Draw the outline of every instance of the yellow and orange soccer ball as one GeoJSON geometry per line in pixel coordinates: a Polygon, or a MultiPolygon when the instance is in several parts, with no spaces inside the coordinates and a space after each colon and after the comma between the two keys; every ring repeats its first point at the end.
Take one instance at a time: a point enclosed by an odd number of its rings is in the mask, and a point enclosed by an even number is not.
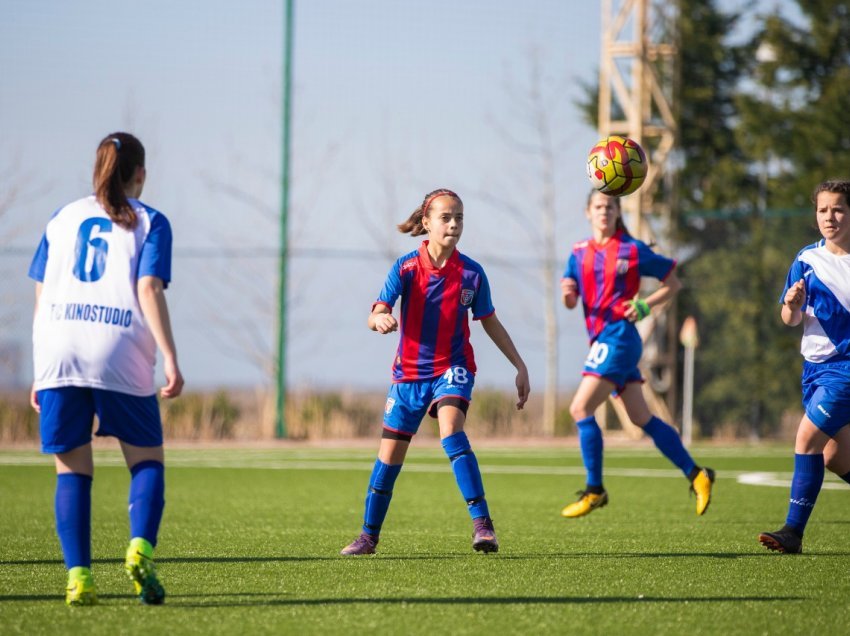
{"type": "Polygon", "coordinates": [[[647,175],[648,165],[646,154],[640,145],[632,139],[615,135],[611,135],[598,141],[589,152],[586,165],[587,175],[596,190],[611,196],[623,196],[635,192],[643,183],[647,175]]]}

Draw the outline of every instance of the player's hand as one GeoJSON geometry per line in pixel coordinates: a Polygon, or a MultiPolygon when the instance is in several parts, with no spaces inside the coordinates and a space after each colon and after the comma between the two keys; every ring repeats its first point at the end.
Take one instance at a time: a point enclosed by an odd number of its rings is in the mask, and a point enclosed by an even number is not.
{"type": "Polygon", "coordinates": [[[527,369],[524,367],[518,371],[516,378],[516,384],[518,399],[516,406],[517,410],[522,410],[529,397],[530,391],[530,384],[527,369]]]}
{"type": "Polygon", "coordinates": [[[30,394],[30,403],[32,407],[37,413],[41,413],[41,408],[38,399],[37,393],[33,385],[30,394]]]}
{"type": "Polygon", "coordinates": [[[801,309],[805,299],[805,285],[803,279],[800,279],[789,288],[784,297],[784,304],[794,311],[801,309]]]}
{"type": "Polygon", "coordinates": [[[561,290],[563,295],[573,294],[577,293],[578,289],[576,281],[571,278],[562,278],[560,282],[561,290]]]}
{"type": "Polygon", "coordinates": [[[379,333],[384,334],[392,333],[398,329],[398,323],[392,314],[379,314],[374,319],[375,330],[379,333]]]}
{"type": "Polygon", "coordinates": [[[161,390],[161,397],[166,399],[178,397],[181,393],[184,385],[184,379],[175,359],[167,357],[164,361],[164,371],[167,383],[161,390]]]}
{"type": "Polygon", "coordinates": [[[624,313],[624,317],[630,322],[636,322],[641,320],[649,315],[650,309],[645,300],[636,298],[625,303],[626,307],[624,313]]]}
{"type": "Polygon", "coordinates": [[[562,293],[562,302],[566,308],[571,309],[575,306],[578,296],[578,287],[576,282],[570,278],[561,278],[560,285],[562,293]]]}

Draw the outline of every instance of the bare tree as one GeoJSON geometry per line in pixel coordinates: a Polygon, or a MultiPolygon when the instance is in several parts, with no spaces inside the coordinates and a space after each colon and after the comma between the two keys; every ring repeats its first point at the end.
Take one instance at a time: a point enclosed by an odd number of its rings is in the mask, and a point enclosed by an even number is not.
{"type": "MultiPolygon", "coordinates": [[[[274,384],[278,372],[273,327],[280,309],[276,293],[276,277],[269,277],[270,263],[278,264],[279,246],[275,243],[234,243],[233,237],[221,229],[211,233],[215,245],[229,245],[229,251],[221,251],[215,263],[220,290],[210,289],[201,300],[208,308],[218,304],[221,297],[231,298],[237,296],[252,309],[250,316],[223,315],[217,311],[209,312],[218,328],[205,333],[211,342],[226,355],[246,361],[261,372],[268,385],[274,384]]],[[[232,151],[228,180],[209,173],[202,173],[201,178],[208,190],[229,203],[238,211],[242,223],[254,222],[259,231],[251,233],[251,242],[258,236],[279,236],[280,211],[278,198],[260,195],[242,180],[232,178],[235,174],[245,173],[261,183],[266,192],[276,192],[280,176],[263,165],[252,165],[241,158],[237,151],[232,151]]],[[[329,144],[323,151],[314,156],[315,170],[305,165],[304,173],[312,175],[317,179],[302,191],[307,193],[292,204],[290,210],[292,220],[310,218],[307,212],[315,206],[315,201],[326,185],[322,180],[330,171],[317,168],[331,165],[337,153],[337,146],[329,144]]],[[[305,289],[311,288],[310,274],[298,278],[290,288],[285,311],[298,304],[305,289]]],[[[290,256],[298,256],[301,252],[291,246],[301,244],[306,225],[297,222],[290,224],[290,256]]],[[[289,324],[290,330],[312,334],[310,329],[302,329],[296,324],[289,324]]]]}
{"type": "Polygon", "coordinates": [[[19,324],[23,316],[31,316],[32,306],[32,295],[22,296],[20,285],[15,284],[21,277],[18,267],[24,260],[32,255],[29,247],[24,251],[14,243],[30,226],[30,218],[23,206],[49,191],[49,185],[31,171],[25,170],[20,151],[6,152],[0,148],[0,258],[0,332],[4,337],[0,337],[0,376],[15,384],[24,380],[20,377],[25,347],[20,340],[5,340],[5,333],[9,334],[15,324],[19,324]]]}
{"type": "Polygon", "coordinates": [[[559,266],[555,230],[557,207],[556,171],[559,153],[565,145],[557,140],[555,116],[558,112],[557,103],[564,93],[563,87],[545,77],[540,50],[530,49],[521,80],[508,76],[505,83],[505,93],[512,112],[509,121],[491,121],[492,126],[510,152],[505,155],[522,161],[520,167],[508,166],[510,179],[500,179],[479,195],[502,213],[505,219],[517,226],[515,236],[524,237],[535,260],[539,287],[543,298],[543,335],[545,350],[545,379],[543,405],[543,434],[554,435],[557,410],[558,360],[557,290],[556,283],[559,266]],[[533,200],[536,204],[529,209],[528,200],[533,200]]]}

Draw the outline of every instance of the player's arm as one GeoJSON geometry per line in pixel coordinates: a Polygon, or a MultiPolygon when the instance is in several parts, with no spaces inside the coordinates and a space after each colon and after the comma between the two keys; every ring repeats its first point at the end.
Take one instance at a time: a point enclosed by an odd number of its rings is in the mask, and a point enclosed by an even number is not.
{"type": "MultiPolygon", "coordinates": [[[[40,405],[38,402],[36,391],[33,384],[30,395],[30,403],[32,407],[36,412],[40,413],[40,405]]],[[[35,287],[35,312],[38,311],[39,302],[43,286],[42,282],[36,280],[35,287]]]]}
{"type": "Polygon", "coordinates": [[[801,278],[789,288],[785,295],[783,304],[781,310],[781,318],[784,323],[789,326],[797,326],[802,320],[802,308],[805,301],[805,286],[804,282],[801,278]]]}
{"type": "Polygon", "coordinates": [[[624,314],[625,318],[631,322],[635,322],[644,318],[648,315],[652,307],[661,305],[674,297],[680,291],[682,284],[675,271],[671,271],[661,284],[660,287],[644,299],[636,299],[629,302],[624,314]]]}
{"type": "Polygon", "coordinates": [[[573,309],[577,305],[578,299],[578,286],[576,280],[570,277],[563,277],[560,282],[562,295],[562,299],[564,306],[568,309],[573,309]]]}
{"type": "Polygon", "coordinates": [[[162,398],[171,398],[179,396],[182,391],[184,380],[177,361],[177,354],[171,326],[169,313],[164,293],[164,281],[157,276],[141,276],[137,284],[137,290],[140,307],[157,345],[163,356],[164,368],[167,384],[161,391],[162,398]]]}
{"type": "Polygon", "coordinates": [[[375,304],[368,318],[367,324],[370,329],[382,334],[387,334],[398,330],[398,324],[396,320],[392,315],[392,307],[380,302],[375,304]]]}
{"type": "Polygon", "coordinates": [[[506,330],[493,312],[488,316],[481,319],[481,323],[486,333],[516,369],[517,373],[515,382],[518,396],[517,409],[522,409],[528,398],[530,391],[530,385],[527,367],[506,330]]]}

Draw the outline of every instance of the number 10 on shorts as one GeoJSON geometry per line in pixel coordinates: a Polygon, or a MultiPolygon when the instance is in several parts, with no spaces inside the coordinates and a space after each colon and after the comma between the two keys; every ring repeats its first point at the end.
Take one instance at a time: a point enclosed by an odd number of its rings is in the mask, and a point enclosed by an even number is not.
{"type": "Polygon", "coordinates": [[[594,341],[591,347],[585,362],[586,367],[596,368],[604,362],[608,354],[608,346],[605,342],[594,341]]]}

